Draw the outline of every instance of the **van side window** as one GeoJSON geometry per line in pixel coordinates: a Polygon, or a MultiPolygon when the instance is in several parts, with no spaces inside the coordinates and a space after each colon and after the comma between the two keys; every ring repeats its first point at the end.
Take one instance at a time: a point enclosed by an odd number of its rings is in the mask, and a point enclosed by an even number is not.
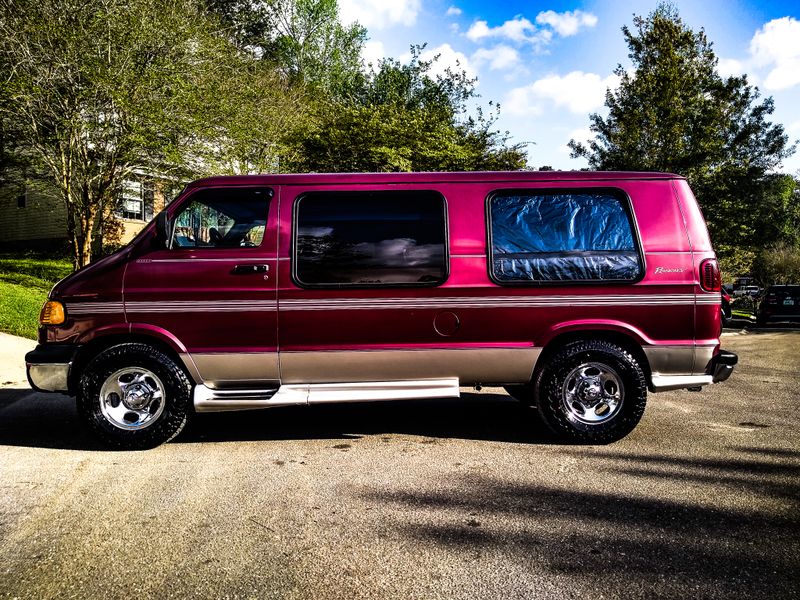
{"type": "Polygon", "coordinates": [[[441,284],[447,277],[446,236],[446,210],[444,198],[439,193],[424,191],[378,191],[374,192],[330,192],[310,193],[300,198],[295,207],[294,275],[299,284],[310,287],[426,286],[441,284]]]}
{"type": "Polygon", "coordinates": [[[640,277],[642,270],[631,219],[623,195],[612,190],[524,191],[499,192],[490,197],[491,268],[494,279],[499,283],[551,282],[558,281],[633,281],[640,277]]]}
{"type": "Polygon", "coordinates": [[[171,248],[221,248],[254,247],[259,246],[263,240],[271,190],[253,189],[219,188],[199,191],[192,196],[189,202],[177,216],[173,229],[171,248]]]}

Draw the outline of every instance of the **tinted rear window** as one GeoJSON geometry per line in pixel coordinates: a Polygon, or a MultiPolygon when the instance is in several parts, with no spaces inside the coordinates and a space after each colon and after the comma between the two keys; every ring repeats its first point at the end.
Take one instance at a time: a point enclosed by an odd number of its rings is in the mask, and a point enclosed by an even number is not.
{"type": "Polygon", "coordinates": [[[640,256],[636,245],[632,221],[626,206],[628,201],[619,193],[605,190],[555,191],[518,191],[497,193],[490,198],[489,209],[491,240],[491,267],[494,278],[500,282],[605,281],[632,281],[638,279],[642,273],[640,256]]]}
{"type": "Polygon", "coordinates": [[[378,192],[345,192],[313,193],[303,196],[296,204],[294,266],[296,280],[302,285],[314,287],[376,286],[391,285],[426,286],[442,283],[447,275],[445,201],[441,195],[434,192],[402,191],[382,191],[378,192]]]}

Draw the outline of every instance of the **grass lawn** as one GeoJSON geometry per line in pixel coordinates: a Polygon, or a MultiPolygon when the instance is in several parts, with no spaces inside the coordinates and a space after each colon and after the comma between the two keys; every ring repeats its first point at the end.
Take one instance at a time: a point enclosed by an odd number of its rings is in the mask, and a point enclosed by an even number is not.
{"type": "Polygon", "coordinates": [[[740,318],[746,318],[748,319],[755,318],[755,316],[751,311],[741,310],[732,310],[732,316],[740,318]]]}
{"type": "Polygon", "coordinates": [[[20,254],[2,253],[0,257],[0,331],[32,339],[37,338],[38,318],[39,312],[51,288],[56,282],[72,272],[71,261],[65,258],[61,259],[32,254],[20,254]]]}

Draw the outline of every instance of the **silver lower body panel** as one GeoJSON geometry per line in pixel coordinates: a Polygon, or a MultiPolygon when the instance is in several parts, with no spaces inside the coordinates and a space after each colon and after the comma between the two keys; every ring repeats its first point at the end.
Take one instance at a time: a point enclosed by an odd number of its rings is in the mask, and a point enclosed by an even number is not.
{"type": "Polygon", "coordinates": [[[448,378],[458,379],[462,385],[496,383],[509,384],[530,382],[534,366],[541,352],[541,348],[525,347],[521,348],[491,348],[336,351],[281,352],[280,357],[281,382],[288,384],[309,383],[339,383],[381,381],[413,381],[448,378]]]}

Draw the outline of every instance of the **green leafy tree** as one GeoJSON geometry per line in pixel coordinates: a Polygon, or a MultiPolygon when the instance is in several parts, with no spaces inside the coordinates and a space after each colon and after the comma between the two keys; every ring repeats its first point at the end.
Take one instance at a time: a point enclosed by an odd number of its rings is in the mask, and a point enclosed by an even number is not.
{"type": "Polygon", "coordinates": [[[779,284],[800,284],[800,247],[783,242],[779,242],[760,251],[753,264],[753,273],[760,285],[779,284]]]}
{"type": "Polygon", "coordinates": [[[90,262],[97,221],[115,201],[115,192],[135,170],[189,176],[215,170],[240,170],[274,164],[277,150],[269,145],[269,126],[280,126],[285,120],[256,117],[262,110],[271,117],[292,112],[279,102],[280,80],[252,67],[218,31],[218,27],[193,0],[0,0],[0,117],[5,148],[14,156],[33,159],[47,171],[67,209],[67,233],[77,268],[90,262]]]}
{"type": "Polygon", "coordinates": [[[366,39],[366,29],[357,23],[344,25],[340,21],[337,0],[211,0],[208,7],[227,24],[230,35],[238,47],[271,64],[294,85],[307,85],[317,93],[337,94],[361,75],[361,50],[366,39]]]}
{"type": "Polygon", "coordinates": [[[723,78],[717,73],[717,59],[703,30],[693,31],[683,23],[674,7],[662,3],[649,16],[634,18],[634,29],[622,28],[634,69],[630,72],[619,64],[615,72],[621,78],[619,87],[606,93],[607,118],[595,113],[590,116],[595,139],[586,145],[571,140],[572,156],[586,158],[592,168],[606,170],[633,170],[673,172],[687,177],[704,211],[714,242],[735,246],[759,244],[774,240],[779,234],[774,227],[764,228],[764,216],[776,201],[776,182],[767,174],[780,166],[782,160],[794,151],[781,125],[767,121],[773,110],[772,98],[760,99],[758,90],[748,84],[746,76],[723,78]]]}
{"type": "Polygon", "coordinates": [[[468,115],[467,102],[475,96],[474,83],[463,72],[457,73],[449,70],[443,75],[433,75],[431,71],[432,61],[419,60],[419,48],[413,48],[411,61],[407,65],[391,60],[382,61],[377,70],[363,73],[360,79],[353,79],[348,95],[343,99],[334,98],[316,103],[316,117],[306,129],[298,133],[296,159],[290,166],[292,170],[321,172],[382,171],[502,170],[523,168],[526,156],[521,145],[508,145],[508,136],[493,129],[494,117],[486,118],[479,110],[476,116],[468,115]]]}

